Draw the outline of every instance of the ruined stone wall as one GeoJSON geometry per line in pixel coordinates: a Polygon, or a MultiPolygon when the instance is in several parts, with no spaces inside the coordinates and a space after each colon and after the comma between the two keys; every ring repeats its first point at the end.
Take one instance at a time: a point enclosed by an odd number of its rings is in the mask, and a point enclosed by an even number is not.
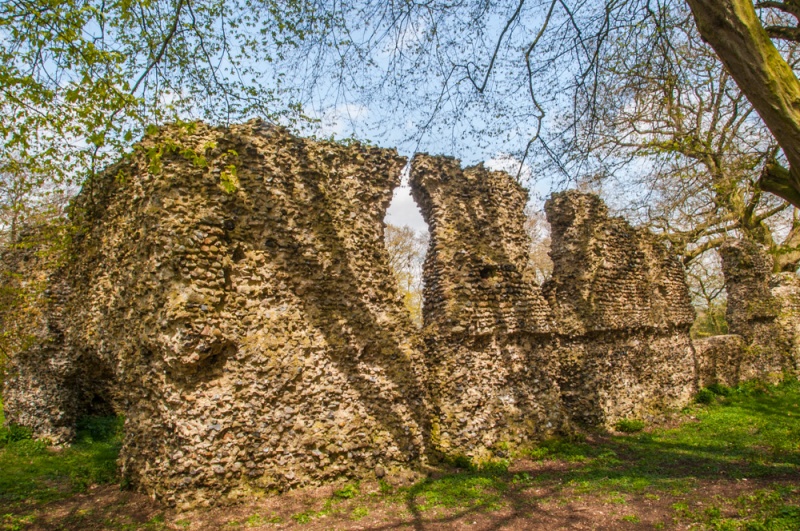
{"type": "Polygon", "coordinates": [[[773,260],[762,246],[748,241],[738,240],[729,242],[719,249],[721,257],[727,295],[727,319],[730,332],[743,337],[745,346],[737,369],[738,381],[756,378],[771,381],[779,381],[785,373],[797,374],[800,354],[800,281],[794,273],[773,274],[773,260]]]}
{"type": "Polygon", "coordinates": [[[573,419],[583,424],[608,426],[625,417],[650,419],[666,409],[680,407],[689,401],[695,389],[694,355],[688,331],[695,317],[682,265],[649,232],[632,228],[624,219],[609,216],[607,208],[597,196],[571,191],[555,194],[546,202],[545,209],[551,229],[553,276],[543,288],[557,319],[559,336],[560,386],[564,403],[573,419]]]}
{"type": "Polygon", "coordinates": [[[553,194],[544,206],[551,228],[551,258],[554,264],[554,271],[546,291],[559,323],[559,333],[573,335],[607,331],[632,330],[643,328],[667,329],[692,325],[695,315],[686,283],[684,269],[678,260],[645,229],[634,229],[622,218],[609,216],[608,209],[598,196],[574,191],[553,194]]]}
{"type": "Polygon", "coordinates": [[[552,433],[563,425],[565,420],[556,379],[559,363],[551,353],[537,347],[552,331],[551,312],[528,268],[529,243],[524,228],[524,208],[528,198],[526,191],[505,173],[488,171],[481,166],[461,170],[460,162],[452,158],[417,155],[413,160],[410,179],[412,193],[429,227],[430,243],[424,266],[424,335],[431,389],[439,423],[436,441],[445,452],[479,456],[500,443],[520,443],[552,433]]]}
{"type": "Polygon", "coordinates": [[[49,278],[54,269],[41,255],[48,251],[41,238],[42,228],[30,227],[0,253],[0,328],[3,332],[2,356],[11,355],[4,377],[5,388],[3,395],[7,422],[30,427],[39,435],[58,442],[74,437],[74,426],[80,406],[75,387],[71,384],[78,375],[74,369],[74,363],[63,355],[62,343],[63,335],[57,323],[48,317],[60,313],[60,287],[57,282],[51,283],[49,278]]]}
{"type": "Polygon", "coordinates": [[[743,380],[740,373],[747,346],[742,336],[734,334],[728,334],[693,340],[696,353],[697,363],[698,387],[706,387],[713,384],[721,384],[729,386],[735,386],[743,380]]]}
{"type": "MultiPolygon", "coordinates": [[[[126,416],[125,439],[121,454],[122,473],[138,488],[169,503],[200,503],[237,497],[254,489],[281,489],[343,477],[364,476],[422,460],[428,428],[425,374],[409,319],[396,292],[383,243],[383,217],[405,161],[393,151],[304,140],[258,122],[228,128],[173,128],[144,140],[134,155],[84,187],[79,203],[74,258],[62,271],[71,289],[63,316],[63,345],[52,346],[74,360],[79,349],[112,368],[118,392],[118,412],[126,416]]],[[[50,400],[16,381],[10,382],[11,394],[31,391],[33,400],[50,400]]]]}
{"type": "Polygon", "coordinates": [[[552,241],[553,277],[542,290],[527,269],[528,242],[523,227],[527,194],[509,175],[476,167],[462,170],[456,159],[416,155],[411,172],[412,191],[430,228],[431,240],[425,264],[424,334],[431,377],[431,392],[439,413],[442,445],[448,449],[474,454],[505,441],[516,442],[543,436],[574,421],[583,425],[610,426],[622,417],[653,418],[669,408],[685,406],[695,390],[694,354],[688,331],[695,317],[681,264],[647,232],[634,229],[622,219],[610,217],[604,204],[594,195],[575,192],[555,194],[546,206],[552,241]]]}
{"type": "Polygon", "coordinates": [[[778,302],[779,310],[776,322],[778,329],[778,336],[784,338],[781,346],[785,349],[784,368],[786,376],[800,376],[800,280],[796,273],[782,272],[772,276],[770,283],[770,290],[772,295],[778,302]]]}
{"type": "Polygon", "coordinates": [[[579,424],[609,426],[622,417],[650,418],[667,408],[684,406],[694,389],[694,361],[688,330],[694,317],[681,267],[652,236],[610,216],[598,197],[574,192],[555,195],[545,207],[552,227],[554,274],[544,289],[536,284],[528,265],[529,243],[524,229],[527,194],[509,175],[478,167],[463,169],[455,159],[417,155],[411,171],[412,191],[431,230],[430,248],[425,262],[424,327],[420,334],[412,325],[395,286],[383,240],[383,219],[405,161],[393,151],[295,138],[283,130],[257,121],[228,128],[177,125],[145,138],[131,155],[85,185],[73,208],[74,233],[67,262],[43,273],[51,286],[40,317],[30,325],[41,333],[12,359],[4,395],[9,418],[59,442],[70,438],[77,415],[109,404],[127,419],[120,466],[128,482],[167,503],[185,505],[237,499],[255,490],[279,490],[346,477],[375,477],[393,469],[423,464],[429,455],[463,454],[482,459],[579,424]]]}

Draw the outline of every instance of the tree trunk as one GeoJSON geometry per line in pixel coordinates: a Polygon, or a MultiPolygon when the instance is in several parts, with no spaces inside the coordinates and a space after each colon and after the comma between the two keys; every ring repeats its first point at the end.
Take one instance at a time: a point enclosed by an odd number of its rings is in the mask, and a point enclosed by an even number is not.
{"type": "Polygon", "coordinates": [[[710,44],[740,88],[773,134],[788,160],[790,167],[788,171],[772,163],[761,179],[761,188],[781,197],[795,206],[800,207],[800,83],[791,68],[778,52],[757,16],[751,0],[686,0],[692,11],[699,31],[704,40],[710,44]]]}

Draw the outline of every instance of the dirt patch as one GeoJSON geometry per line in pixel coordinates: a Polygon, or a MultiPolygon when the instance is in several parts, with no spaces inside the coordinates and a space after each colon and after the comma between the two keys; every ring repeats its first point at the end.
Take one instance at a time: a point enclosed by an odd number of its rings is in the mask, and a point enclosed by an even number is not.
{"type": "MultiPolygon", "coordinates": [[[[16,508],[16,515],[28,514],[28,520],[18,519],[18,528],[36,530],[185,530],[198,531],[228,529],[386,530],[403,529],[430,530],[472,529],[477,530],[517,530],[540,529],[555,530],[696,529],[706,515],[722,518],[742,517],[741,499],[755,499],[777,489],[793,489],[800,480],[799,476],[767,480],[699,480],[689,492],[673,493],[652,490],[633,494],[614,492],[581,493],[580,488],[562,485],[559,480],[513,484],[501,495],[497,503],[490,506],[456,507],[427,506],[425,496],[416,496],[413,490],[401,490],[389,493],[377,483],[361,484],[358,494],[351,499],[336,498],[336,487],[301,489],[279,496],[256,499],[236,506],[198,509],[190,512],[181,512],[161,507],[144,495],[121,491],[115,486],[98,487],[68,499],[36,507],[16,508]]],[[[523,462],[514,467],[517,472],[568,469],[575,465],[561,462],[545,463],[523,462]]]]}

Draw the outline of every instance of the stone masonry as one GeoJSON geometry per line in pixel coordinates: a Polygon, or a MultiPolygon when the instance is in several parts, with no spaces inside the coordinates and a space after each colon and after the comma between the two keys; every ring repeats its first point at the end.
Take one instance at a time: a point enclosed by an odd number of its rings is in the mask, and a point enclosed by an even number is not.
{"type": "Polygon", "coordinates": [[[780,380],[784,374],[798,374],[800,363],[800,281],[795,274],[787,273],[773,274],[773,260],[763,247],[753,242],[740,240],[729,242],[720,249],[726,290],[728,295],[727,316],[729,331],[742,337],[745,345],[744,350],[735,354],[736,378],[731,384],[744,380],[756,378],[774,382],[780,380]]]}
{"type": "Polygon", "coordinates": [[[734,386],[744,380],[740,372],[743,365],[742,361],[747,351],[745,342],[742,336],[734,334],[726,334],[700,339],[695,339],[693,343],[695,348],[697,361],[698,387],[706,387],[713,384],[720,384],[728,386],[734,386]]]}
{"type": "MultiPolygon", "coordinates": [[[[304,140],[257,121],[225,130],[205,127],[173,128],[145,139],[131,156],[85,187],[75,206],[76,227],[73,257],[61,272],[70,291],[64,294],[63,310],[50,316],[63,337],[47,346],[75,365],[70,372],[78,373],[97,363],[113,368],[116,410],[127,418],[121,458],[122,473],[137,488],[171,504],[194,504],[235,499],[253,490],[273,490],[384,471],[419,463],[424,457],[428,425],[425,374],[410,321],[397,294],[383,243],[383,217],[405,161],[393,151],[304,140]]],[[[54,381],[38,396],[23,365],[12,371],[5,390],[10,421],[25,421],[24,409],[36,408],[35,415],[48,417],[60,404],[49,399],[53,386],[62,385],[61,394],[71,393],[64,378],[54,381]]],[[[61,441],[59,432],[40,432],[61,441]]]]}
{"type": "Polygon", "coordinates": [[[518,444],[553,433],[566,422],[557,385],[558,362],[551,351],[537,347],[554,329],[550,309],[527,268],[529,243],[524,228],[527,192],[506,173],[489,171],[480,166],[462,170],[459,161],[451,158],[418,155],[413,160],[411,174],[412,193],[429,227],[430,243],[424,266],[424,330],[431,392],[440,426],[437,442],[445,452],[459,452],[478,457],[501,443],[518,444]]]}
{"type": "Polygon", "coordinates": [[[81,414],[113,414],[110,402],[113,380],[102,363],[83,363],[80,358],[83,353],[70,351],[64,346],[65,332],[61,318],[66,295],[69,287],[57,270],[59,252],[52,243],[60,237],[52,232],[65,228],[60,223],[49,227],[43,226],[30,227],[21,234],[14,248],[5,250],[0,257],[3,296],[9,297],[2,302],[8,306],[0,314],[0,328],[14,338],[16,349],[6,375],[7,387],[3,397],[7,421],[30,427],[37,435],[57,442],[71,439],[75,434],[75,424],[81,414]]]}
{"type": "Polygon", "coordinates": [[[558,322],[560,385],[564,403],[573,419],[583,424],[612,426],[619,419],[628,417],[650,419],[666,409],[680,407],[689,401],[695,389],[694,354],[689,332],[695,316],[682,265],[647,231],[634,229],[622,218],[609,217],[607,208],[597,196],[573,191],[554,194],[544,208],[551,228],[553,276],[543,288],[558,322]]]}
{"type": "MultiPolygon", "coordinates": [[[[573,192],[555,194],[545,207],[552,229],[554,273],[545,286],[537,285],[528,266],[524,210],[528,194],[509,175],[476,167],[463,169],[453,158],[416,155],[411,170],[412,192],[431,230],[430,246],[424,267],[424,327],[419,332],[410,321],[389,269],[382,222],[405,161],[392,150],[301,139],[258,120],[224,129],[192,124],[169,127],[146,137],[130,155],[85,185],[72,206],[73,235],[63,264],[44,266],[26,246],[2,254],[4,289],[31,277],[47,286],[28,303],[27,341],[10,358],[3,393],[8,421],[31,426],[37,435],[61,443],[73,436],[78,415],[113,410],[127,419],[120,463],[124,477],[139,490],[174,506],[225,503],[248,495],[349,478],[380,477],[446,456],[467,455],[480,462],[553,434],[585,426],[611,426],[622,417],[649,419],[689,401],[699,377],[688,331],[694,316],[681,266],[653,236],[611,216],[597,196],[573,192]]],[[[766,291],[799,293],[787,282],[766,291]]],[[[18,315],[0,308],[4,328],[18,315]]],[[[800,309],[787,303],[772,318],[800,309]]],[[[779,321],[788,331],[798,319],[779,321]]]]}

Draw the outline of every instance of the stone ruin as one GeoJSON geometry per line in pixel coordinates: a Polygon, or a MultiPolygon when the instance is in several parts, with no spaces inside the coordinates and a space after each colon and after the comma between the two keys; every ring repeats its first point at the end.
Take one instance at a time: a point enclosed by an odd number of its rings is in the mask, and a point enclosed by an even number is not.
{"type": "Polygon", "coordinates": [[[563,400],[572,418],[584,424],[608,426],[625,417],[651,420],[667,409],[682,407],[689,401],[695,390],[694,353],[689,331],[695,317],[682,265],[646,230],[632,228],[623,218],[609,217],[607,209],[597,196],[572,192],[554,194],[544,207],[551,226],[551,255],[554,265],[552,278],[543,288],[558,324],[558,348],[556,355],[561,365],[559,380],[563,400]]]}
{"type": "Polygon", "coordinates": [[[81,402],[71,397],[100,378],[83,381],[49,371],[53,358],[75,376],[95,367],[115,383],[106,399],[127,420],[120,460],[124,478],[166,503],[209,501],[222,491],[231,499],[255,489],[274,490],[417,462],[426,447],[425,436],[430,433],[425,369],[411,323],[396,293],[383,241],[383,218],[405,161],[390,150],[311,142],[257,122],[227,130],[201,127],[194,131],[171,130],[144,140],[136,153],[85,187],[73,210],[80,213],[70,262],[54,274],[53,309],[48,315],[48,338],[13,359],[4,394],[9,421],[33,426],[37,434],[62,442],[71,435],[81,402]],[[181,145],[160,155],[161,145],[181,145]],[[225,171],[229,190],[220,186],[225,171]]]}
{"type": "MultiPolygon", "coordinates": [[[[509,175],[477,167],[462,169],[455,159],[417,155],[412,163],[411,187],[432,234],[424,268],[424,327],[418,331],[405,310],[388,265],[383,218],[406,161],[393,150],[302,139],[258,120],[224,129],[197,125],[167,128],[144,139],[130,155],[87,184],[72,206],[74,232],[65,262],[45,273],[47,287],[28,326],[31,340],[10,358],[3,396],[8,421],[32,427],[36,435],[61,443],[73,436],[78,415],[111,410],[126,417],[120,463],[125,481],[164,502],[184,507],[236,500],[253,492],[276,491],[343,478],[379,477],[450,456],[466,455],[480,461],[575,427],[609,427],[622,418],[652,419],[668,409],[684,406],[697,389],[696,356],[688,335],[694,316],[682,267],[650,234],[611,216],[597,196],[575,192],[556,194],[545,205],[552,232],[553,279],[539,287],[528,267],[523,209],[528,195],[509,175]]],[[[10,249],[1,256],[8,286],[38,268],[34,251],[10,249]]]]}
{"type": "Polygon", "coordinates": [[[651,418],[669,408],[680,407],[689,401],[694,389],[694,362],[689,330],[695,318],[682,266],[648,233],[631,228],[622,218],[611,218],[598,197],[572,191],[554,195],[544,207],[551,226],[553,278],[541,288],[528,267],[528,243],[523,210],[528,198],[524,189],[504,172],[490,172],[480,166],[463,170],[456,159],[416,155],[411,167],[411,188],[430,230],[430,245],[424,266],[424,327],[422,331],[429,371],[429,387],[440,425],[436,441],[445,451],[482,452],[501,442],[519,444],[567,429],[569,425],[611,426],[624,417],[651,418]]]}
{"type": "Polygon", "coordinates": [[[720,248],[727,297],[727,319],[730,335],[718,336],[696,341],[700,385],[716,383],[735,385],[745,380],[756,379],[775,383],[788,375],[800,375],[800,279],[793,273],[773,273],[773,259],[762,245],[746,241],[731,241],[720,248]]]}

